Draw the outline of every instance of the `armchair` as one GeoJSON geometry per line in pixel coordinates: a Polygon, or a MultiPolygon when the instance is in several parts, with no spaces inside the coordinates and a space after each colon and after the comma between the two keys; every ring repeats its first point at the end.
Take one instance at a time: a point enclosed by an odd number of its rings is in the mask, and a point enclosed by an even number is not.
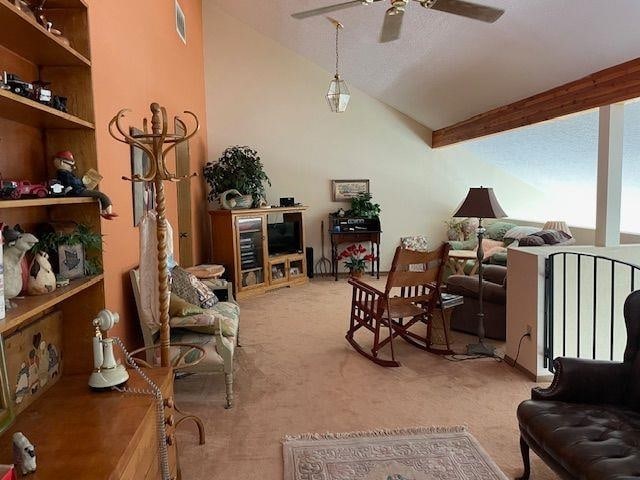
{"type": "Polygon", "coordinates": [[[627,331],[627,343],[623,362],[615,362],[568,358],[557,358],[554,363],[556,371],[554,379],[549,388],[533,388],[531,400],[520,403],[517,413],[520,430],[520,443],[524,466],[524,473],[520,479],[527,480],[530,476],[529,450],[531,449],[564,479],[609,480],[639,478],[640,468],[640,335],[640,291],[635,291],[626,299],[624,311],[627,331]]]}
{"type": "MultiPolygon", "coordinates": [[[[215,291],[221,291],[226,295],[227,301],[221,301],[204,313],[180,317],[170,318],[172,354],[173,360],[179,358],[188,364],[180,370],[185,373],[224,373],[226,390],[226,408],[231,408],[233,403],[233,368],[235,349],[238,344],[239,326],[239,308],[233,297],[232,286],[229,282],[219,280],[207,285],[215,291]],[[196,349],[189,348],[186,352],[184,345],[193,345],[201,347],[207,355],[199,363],[194,361],[203,354],[196,349]]],[[[158,364],[157,349],[151,348],[158,344],[159,327],[153,322],[150,313],[141,308],[139,275],[138,269],[129,271],[145,346],[146,362],[151,365],[158,364]]]]}

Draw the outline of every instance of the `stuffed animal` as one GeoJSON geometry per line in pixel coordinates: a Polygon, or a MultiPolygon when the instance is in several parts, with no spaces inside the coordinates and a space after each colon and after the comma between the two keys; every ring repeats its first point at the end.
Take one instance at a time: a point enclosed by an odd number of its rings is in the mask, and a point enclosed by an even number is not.
{"type": "Polygon", "coordinates": [[[29,276],[27,286],[27,291],[29,295],[39,295],[53,292],[56,287],[56,277],[52,270],[52,267],[48,259],[49,257],[46,252],[38,252],[35,256],[31,264],[29,271],[29,276]]]}
{"type": "Polygon", "coordinates": [[[76,164],[73,154],[69,151],[61,151],[54,155],[54,164],[57,171],[57,180],[60,181],[65,188],[65,193],[70,196],[83,197],[89,197],[97,199],[100,205],[101,216],[106,219],[110,220],[118,216],[113,210],[112,203],[109,197],[100,191],[91,189],[75,174],[76,164]]]}
{"type": "MultiPolygon", "coordinates": [[[[4,293],[7,309],[11,308],[13,305],[10,299],[17,297],[22,290],[23,286],[22,268],[21,263],[27,251],[31,249],[38,241],[36,237],[28,233],[18,233],[16,239],[9,242],[3,252],[4,270],[4,293]]],[[[13,234],[8,231],[4,238],[13,238],[13,234]]]]}
{"type": "Polygon", "coordinates": [[[22,475],[27,475],[36,471],[36,459],[35,448],[33,445],[22,432],[16,432],[13,436],[13,450],[14,462],[16,469],[22,475]]]}

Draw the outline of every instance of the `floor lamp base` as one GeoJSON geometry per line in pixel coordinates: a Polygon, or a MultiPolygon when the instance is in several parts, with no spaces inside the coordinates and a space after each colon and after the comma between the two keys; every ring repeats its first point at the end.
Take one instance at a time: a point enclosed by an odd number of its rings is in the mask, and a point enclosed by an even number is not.
{"type": "Polygon", "coordinates": [[[495,357],[495,348],[492,346],[484,343],[484,342],[473,344],[469,344],[467,347],[467,355],[477,355],[495,357]]]}

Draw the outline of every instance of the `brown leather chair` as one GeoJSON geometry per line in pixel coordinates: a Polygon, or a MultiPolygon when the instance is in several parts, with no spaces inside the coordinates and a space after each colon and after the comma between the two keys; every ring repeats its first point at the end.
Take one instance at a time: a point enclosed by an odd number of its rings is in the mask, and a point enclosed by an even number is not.
{"type": "Polygon", "coordinates": [[[640,478],[640,354],[640,291],[636,291],[627,298],[624,309],[627,332],[627,343],[623,362],[614,362],[567,358],[557,358],[554,363],[556,371],[551,387],[545,389],[537,388],[532,389],[532,399],[522,402],[519,406],[517,412],[521,436],[520,442],[525,471],[521,479],[526,480],[530,476],[529,455],[530,448],[563,479],[598,480],[627,480],[640,478]]]}
{"type": "MultiPolygon", "coordinates": [[[[507,268],[499,265],[486,265],[483,269],[483,305],[485,316],[485,336],[492,339],[505,340],[506,336],[506,284],[507,268]]],[[[454,309],[451,319],[451,329],[461,331],[473,335],[477,335],[478,329],[478,313],[479,309],[478,296],[479,285],[478,276],[452,275],[446,281],[446,292],[454,294],[464,296],[464,303],[454,309]]]]}

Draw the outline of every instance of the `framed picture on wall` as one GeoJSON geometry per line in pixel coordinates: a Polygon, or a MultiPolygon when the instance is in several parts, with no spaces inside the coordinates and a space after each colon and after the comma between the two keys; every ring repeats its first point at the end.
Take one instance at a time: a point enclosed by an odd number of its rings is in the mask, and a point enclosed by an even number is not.
{"type": "Polygon", "coordinates": [[[332,180],[332,199],[336,202],[348,201],[356,197],[361,193],[370,193],[370,181],[366,178],[361,180],[332,180]]]}
{"type": "MultiPolygon", "coordinates": [[[[133,214],[133,220],[134,226],[138,226],[143,215],[147,211],[155,208],[155,189],[153,183],[147,182],[132,182],[133,214]]],[[[133,146],[131,148],[131,168],[132,176],[138,174],[143,175],[147,172],[150,165],[150,161],[148,155],[140,148],[133,146]]],[[[131,127],[129,133],[133,136],[143,134],[141,130],[131,127]]]]}

